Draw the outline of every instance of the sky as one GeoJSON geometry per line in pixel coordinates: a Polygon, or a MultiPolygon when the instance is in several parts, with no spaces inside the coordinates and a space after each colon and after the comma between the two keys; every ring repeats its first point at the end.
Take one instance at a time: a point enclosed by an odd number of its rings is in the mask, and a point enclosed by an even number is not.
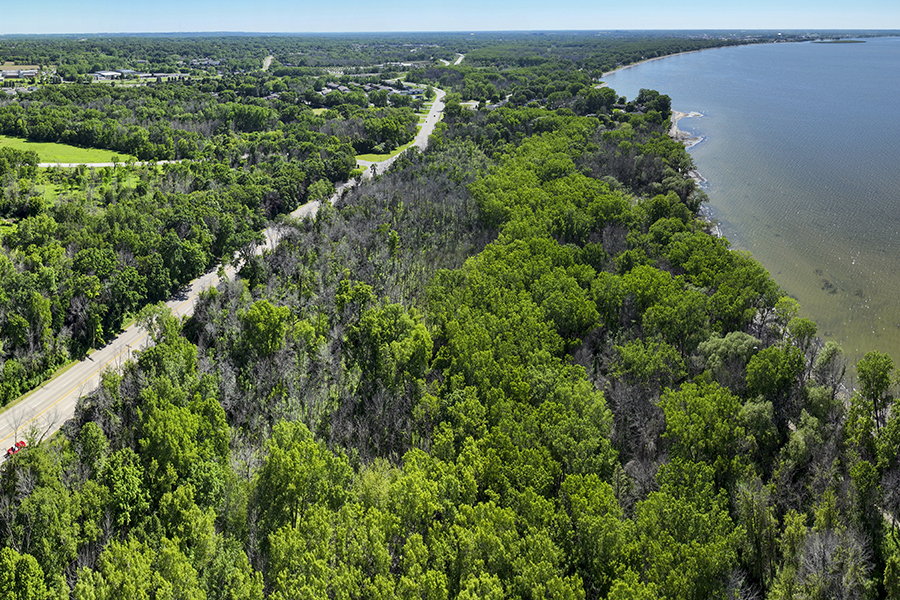
{"type": "Polygon", "coordinates": [[[251,32],[264,33],[440,31],[665,29],[900,29],[900,2],[896,0],[701,0],[683,4],[669,0],[443,0],[222,0],[43,0],[34,2],[3,0],[0,34],[187,32],[251,32]]]}

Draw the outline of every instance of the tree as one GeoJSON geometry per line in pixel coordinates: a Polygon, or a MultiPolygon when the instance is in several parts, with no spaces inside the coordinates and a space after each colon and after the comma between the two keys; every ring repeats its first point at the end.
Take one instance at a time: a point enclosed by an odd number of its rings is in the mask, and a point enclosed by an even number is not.
{"type": "Polygon", "coordinates": [[[741,406],[740,400],[726,389],[714,384],[684,384],[679,391],[666,390],[660,402],[666,418],[666,429],[664,437],[672,442],[671,452],[673,457],[692,462],[703,461],[712,467],[717,485],[727,489],[733,484],[742,467],[742,449],[748,445],[743,427],[740,422],[741,406]]]}
{"type": "Polygon", "coordinates": [[[388,103],[388,90],[379,89],[373,91],[368,94],[369,99],[375,107],[387,107],[388,103]]]}
{"type": "Polygon", "coordinates": [[[656,600],[662,596],[659,591],[659,587],[654,583],[644,583],[635,571],[628,569],[625,574],[614,582],[608,596],[608,600],[656,600]]]}
{"type": "Polygon", "coordinates": [[[110,490],[109,502],[110,511],[116,520],[116,524],[121,527],[128,527],[138,522],[149,508],[149,493],[144,471],[135,452],[130,448],[124,448],[112,454],[106,461],[101,471],[100,481],[110,490]]]}
{"type": "Polygon", "coordinates": [[[639,569],[643,580],[655,585],[669,597],[698,600],[722,596],[729,576],[736,561],[736,551],[739,535],[727,511],[725,496],[716,493],[713,481],[713,468],[703,463],[691,463],[677,459],[661,468],[659,473],[660,491],[652,493],[636,506],[632,568],[639,569]]]}
{"type": "Polygon", "coordinates": [[[315,442],[305,424],[282,421],[273,428],[272,436],[268,443],[268,457],[260,472],[256,493],[256,503],[259,510],[261,531],[265,536],[285,525],[297,525],[312,506],[319,504],[335,511],[345,502],[351,470],[345,458],[335,455],[321,444],[315,442]]]}
{"type": "Polygon", "coordinates": [[[889,355],[878,351],[869,351],[857,364],[857,372],[861,388],[859,394],[864,401],[868,402],[870,415],[874,423],[876,434],[882,429],[887,417],[887,409],[892,397],[889,392],[892,384],[892,376],[894,368],[893,361],[889,355]]]}
{"type": "Polygon", "coordinates": [[[243,314],[242,319],[244,323],[244,334],[250,347],[261,356],[268,356],[273,354],[282,347],[291,322],[291,312],[289,306],[275,307],[265,298],[254,303],[247,312],[243,314]]]}
{"type": "Polygon", "coordinates": [[[161,539],[159,549],[155,550],[146,543],[129,538],[126,542],[112,541],[100,556],[97,571],[86,569],[81,570],[72,595],[79,600],[115,600],[121,598],[130,598],[138,600],[150,600],[156,598],[169,598],[173,600],[206,600],[206,595],[200,586],[197,573],[172,541],[165,538],[161,539]]]}
{"type": "Polygon", "coordinates": [[[836,398],[838,391],[843,383],[844,376],[846,372],[846,359],[840,346],[835,341],[828,341],[823,349],[820,351],[813,369],[813,375],[817,383],[830,389],[832,400],[836,398]]]}
{"type": "Polygon", "coordinates": [[[742,527],[745,538],[742,548],[741,562],[745,564],[754,583],[765,592],[770,588],[774,579],[778,556],[778,548],[777,541],[778,525],[771,499],[770,490],[758,479],[748,483],[738,484],[735,500],[738,525],[742,527]]]}
{"type": "Polygon", "coordinates": [[[570,475],[564,481],[560,490],[560,497],[567,524],[562,544],[568,558],[577,571],[589,596],[605,597],[622,563],[627,531],[621,508],[613,495],[611,485],[601,481],[594,475],[570,475]]]}
{"type": "Polygon", "coordinates": [[[20,554],[11,548],[5,547],[0,550],[0,597],[10,600],[43,600],[49,597],[48,591],[44,579],[44,574],[34,557],[28,554],[20,554]]]}
{"type": "Polygon", "coordinates": [[[78,450],[83,464],[88,467],[93,474],[99,474],[102,469],[109,454],[109,442],[100,426],[94,421],[89,421],[82,426],[78,438],[78,450]]]}
{"type": "Polygon", "coordinates": [[[246,554],[240,544],[225,534],[216,537],[219,545],[215,550],[212,561],[203,572],[206,586],[208,600],[264,600],[262,574],[251,567],[246,554]]]}
{"type": "Polygon", "coordinates": [[[78,510],[68,489],[58,483],[37,487],[24,499],[18,508],[18,519],[22,534],[22,548],[35,558],[47,573],[61,573],[76,556],[79,542],[79,535],[76,517],[78,510]]]}
{"type": "Polygon", "coordinates": [[[719,334],[715,334],[707,340],[698,345],[698,349],[706,359],[706,368],[710,373],[715,381],[736,393],[743,393],[745,386],[747,365],[752,356],[759,350],[761,343],[757,338],[740,331],[731,331],[723,338],[719,334]]]}
{"type": "Polygon", "coordinates": [[[683,380],[687,373],[685,363],[678,350],[664,341],[650,339],[646,341],[638,339],[624,345],[615,347],[619,357],[612,372],[618,377],[625,378],[635,384],[640,384],[649,388],[658,393],[662,388],[674,385],[683,380]]]}
{"type": "Polygon", "coordinates": [[[747,367],[747,388],[749,393],[759,395],[773,403],[775,423],[782,435],[786,435],[788,421],[794,416],[797,407],[793,401],[793,391],[799,387],[799,379],[805,368],[805,358],[800,350],[793,346],[784,347],[772,346],[760,351],[751,358],[747,367]]]}

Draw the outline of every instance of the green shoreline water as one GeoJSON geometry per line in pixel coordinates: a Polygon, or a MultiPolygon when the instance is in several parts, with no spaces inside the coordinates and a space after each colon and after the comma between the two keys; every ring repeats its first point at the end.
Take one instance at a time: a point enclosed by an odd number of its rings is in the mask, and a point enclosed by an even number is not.
{"type": "Polygon", "coordinates": [[[679,129],[705,139],[690,150],[700,173],[708,180],[709,206],[735,249],[748,250],[769,270],[785,291],[800,301],[803,315],[818,321],[820,338],[840,342],[852,364],[868,350],[881,350],[900,360],[900,246],[900,174],[892,166],[900,155],[900,128],[885,99],[900,93],[900,39],[879,37],[862,44],[776,44],[712,50],[645,63],[604,77],[605,81],[621,95],[632,97],[644,86],[671,95],[674,110],[703,113],[704,117],[682,119],[679,129]]]}

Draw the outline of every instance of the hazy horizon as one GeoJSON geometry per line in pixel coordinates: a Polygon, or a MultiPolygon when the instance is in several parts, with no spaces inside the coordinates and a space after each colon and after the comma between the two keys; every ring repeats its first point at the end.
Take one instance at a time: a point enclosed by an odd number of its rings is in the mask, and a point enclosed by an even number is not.
{"type": "Polygon", "coordinates": [[[336,9],[332,3],[273,0],[250,2],[243,0],[195,0],[188,2],[160,0],[156,3],[70,0],[50,0],[38,11],[23,2],[5,8],[0,35],[189,34],[240,33],[264,35],[281,34],[527,31],[659,30],[900,30],[900,3],[883,0],[859,0],[850,8],[841,0],[752,0],[738,4],[701,0],[688,9],[662,0],[639,0],[629,3],[599,3],[590,5],[574,0],[562,0],[552,3],[524,0],[517,2],[502,0],[489,5],[468,0],[438,4],[427,4],[401,0],[383,4],[349,0],[336,9]]]}
{"type": "Polygon", "coordinates": [[[448,34],[452,35],[503,34],[526,34],[530,33],[563,34],[567,33],[580,34],[629,33],[641,33],[645,32],[682,34],[687,33],[758,33],[771,34],[775,32],[788,34],[823,33],[845,34],[858,32],[862,35],[869,34],[900,34],[900,28],[799,28],[795,29],[783,28],[688,28],[673,29],[653,28],[635,28],[603,29],[520,29],[408,30],[386,31],[242,31],[238,30],[168,31],[114,31],[41,33],[37,32],[23,33],[0,33],[0,38],[45,37],[71,38],[80,36],[97,37],[110,36],[119,37],[225,37],[258,36],[262,37],[323,36],[372,36],[448,34]]]}

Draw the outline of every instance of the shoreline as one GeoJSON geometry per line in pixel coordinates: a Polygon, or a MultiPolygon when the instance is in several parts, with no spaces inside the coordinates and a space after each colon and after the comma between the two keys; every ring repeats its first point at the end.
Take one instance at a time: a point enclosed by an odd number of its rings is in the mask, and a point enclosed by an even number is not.
{"type": "Polygon", "coordinates": [[[704,138],[697,136],[692,136],[686,132],[681,131],[678,127],[678,122],[684,118],[692,118],[703,117],[703,114],[695,111],[689,113],[673,110],[670,118],[671,126],[669,132],[669,136],[675,140],[681,142],[688,149],[702,142],[704,138]]]}
{"type": "MultiPolygon", "coordinates": [[[[702,113],[694,111],[688,113],[672,110],[670,119],[671,125],[668,133],[671,138],[683,144],[687,150],[702,142],[704,138],[700,136],[693,136],[686,132],[682,131],[678,128],[678,123],[681,119],[703,117],[702,113]]],[[[650,62],[687,54],[710,50],[715,48],[706,48],[661,56],[648,59],[622,66],[602,74],[603,77],[650,62]]],[[[718,221],[714,216],[711,208],[707,206],[701,206],[700,215],[709,224],[712,235],[718,238],[724,238],[724,233],[718,221]]],[[[701,186],[707,183],[706,179],[695,169],[688,174],[701,186]]],[[[602,80],[597,87],[606,87],[610,84],[602,80]]]]}
{"type": "MultiPolygon", "coordinates": [[[[694,111],[687,113],[673,110],[670,118],[671,124],[669,132],[669,136],[676,141],[682,143],[687,150],[703,141],[703,137],[694,136],[682,131],[678,127],[678,122],[684,118],[693,118],[702,117],[704,114],[694,111]]],[[[709,224],[711,232],[716,238],[724,238],[724,233],[710,206],[701,206],[699,211],[702,218],[709,224]]],[[[694,168],[689,174],[701,186],[708,181],[694,168]]]]}
{"type": "MultiPolygon", "coordinates": [[[[605,77],[611,74],[647,63],[655,61],[682,55],[705,51],[716,48],[704,48],[696,50],[687,51],[655,57],[643,60],[618,67],[610,71],[602,73],[601,77],[605,77]]],[[[601,84],[604,86],[609,85],[604,82],[601,84]]]]}

